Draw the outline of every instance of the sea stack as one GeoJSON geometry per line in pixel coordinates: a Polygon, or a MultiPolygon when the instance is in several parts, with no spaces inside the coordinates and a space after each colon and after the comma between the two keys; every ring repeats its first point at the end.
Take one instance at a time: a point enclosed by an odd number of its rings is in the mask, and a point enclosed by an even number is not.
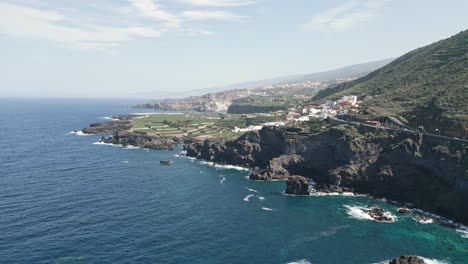
{"type": "Polygon", "coordinates": [[[310,185],[308,181],[305,177],[301,176],[288,176],[286,182],[286,194],[299,195],[304,195],[308,196],[310,193],[310,185]]]}
{"type": "Polygon", "coordinates": [[[388,263],[391,264],[425,264],[425,262],[422,258],[412,255],[403,255],[398,258],[393,259],[388,263]]]}

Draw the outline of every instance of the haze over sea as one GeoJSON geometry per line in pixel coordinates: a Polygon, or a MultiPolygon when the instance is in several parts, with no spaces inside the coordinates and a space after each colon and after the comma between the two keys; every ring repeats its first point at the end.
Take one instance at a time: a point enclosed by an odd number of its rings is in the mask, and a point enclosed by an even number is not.
{"type": "Polygon", "coordinates": [[[395,213],[396,207],[365,197],[332,196],[314,197],[293,197],[282,195],[285,185],[281,182],[256,182],[247,180],[248,171],[217,167],[183,157],[175,157],[182,151],[152,151],[93,144],[101,136],[81,136],[69,133],[112,115],[134,112],[129,101],[0,99],[0,263],[272,263],[375,263],[405,254],[413,254],[448,263],[468,263],[468,240],[466,234],[435,224],[419,224],[410,217],[397,215],[397,223],[379,223],[348,215],[349,208],[375,203],[395,213]],[[160,159],[171,159],[175,163],[170,166],[160,166],[160,159]]]}

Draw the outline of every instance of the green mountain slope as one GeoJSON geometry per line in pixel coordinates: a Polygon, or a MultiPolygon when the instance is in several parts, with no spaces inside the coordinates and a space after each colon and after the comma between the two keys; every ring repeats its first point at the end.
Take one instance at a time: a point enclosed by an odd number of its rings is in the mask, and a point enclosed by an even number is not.
{"type": "Polygon", "coordinates": [[[373,96],[365,102],[363,114],[370,116],[387,115],[397,116],[414,126],[423,125],[431,132],[439,129],[443,134],[466,138],[468,125],[468,29],[458,34],[449,38],[412,51],[395,60],[389,64],[359,79],[324,90],[314,97],[314,100],[339,97],[343,95],[356,94],[373,96]]]}

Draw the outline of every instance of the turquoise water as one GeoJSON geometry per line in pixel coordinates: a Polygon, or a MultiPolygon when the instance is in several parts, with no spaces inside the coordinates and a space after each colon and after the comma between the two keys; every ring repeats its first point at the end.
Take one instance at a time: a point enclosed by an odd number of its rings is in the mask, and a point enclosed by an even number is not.
{"type": "Polygon", "coordinates": [[[323,197],[293,197],[283,195],[284,182],[255,182],[245,179],[249,172],[210,166],[198,161],[177,157],[181,150],[169,151],[151,151],[92,144],[101,136],[79,136],[68,133],[110,115],[132,112],[128,107],[133,102],[117,101],[25,100],[1,99],[0,104],[0,217],[0,263],[286,263],[302,261],[312,263],[375,263],[404,254],[414,254],[451,263],[468,263],[468,240],[463,234],[436,224],[419,224],[409,217],[399,216],[395,224],[381,223],[350,217],[345,206],[358,206],[376,203],[395,213],[395,208],[383,202],[364,197],[327,196],[323,197]],[[173,166],[159,166],[160,159],[174,160],[173,166]]]}

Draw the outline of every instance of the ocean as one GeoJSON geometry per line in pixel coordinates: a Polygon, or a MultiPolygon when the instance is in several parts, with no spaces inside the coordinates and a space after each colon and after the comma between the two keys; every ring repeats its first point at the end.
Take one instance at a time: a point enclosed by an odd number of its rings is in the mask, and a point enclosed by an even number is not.
{"type": "Polygon", "coordinates": [[[397,208],[385,202],[362,196],[338,196],[296,197],[284,195],[285,182],[258,182],[247,180],[248,171],[219,166],[179,156],[182,148],[172,151],[154,151],[95,144],[101,136],[87,136],[70,133],[113,115],[140,111],[128,107],[137,102],[113,100],[24,99],[0,99],[0,263],[281,263],[378,263],[403,254],[413,254],[433,259],[435,263],[468,263],[468,234],[435,224],[420,224],[410,217],[396,214],[397,208]],[[371,204],[378,204],[397,216],[396,223],[380,223],[369,220],[354,209],[371,204]],[[163,166],[158,163],[162,158],[175,161],[171,166],[163,166]]]}

